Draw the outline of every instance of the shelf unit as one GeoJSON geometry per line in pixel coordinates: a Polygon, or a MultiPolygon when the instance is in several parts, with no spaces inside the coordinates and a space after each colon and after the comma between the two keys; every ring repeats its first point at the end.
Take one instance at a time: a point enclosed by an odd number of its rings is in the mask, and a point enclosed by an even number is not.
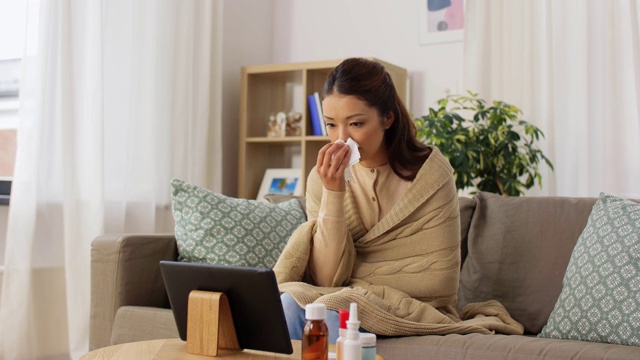
{"type": "MultiPolygon", "coordinates": [[[[327,136],[314,136],[306,96],[316,92],[321,93],[325,81],[328,75],[342,60],[247,66],[242,67],[239,153],[238,198],[256,199],[265,171],[270,168],[299,168],[302,184],[301,188],[304,195],[307,176],[315,165],[318,151],[330,140],[327,136]],[[267,133],[269,114],[280,112],[296,111],[302,114],[301,136],[267,137],[267,133]]],[[[391,76],[400,97],[406,104],[406,88],[407,70],[376,58],[369,58],[382,63],[391,76]]]]}

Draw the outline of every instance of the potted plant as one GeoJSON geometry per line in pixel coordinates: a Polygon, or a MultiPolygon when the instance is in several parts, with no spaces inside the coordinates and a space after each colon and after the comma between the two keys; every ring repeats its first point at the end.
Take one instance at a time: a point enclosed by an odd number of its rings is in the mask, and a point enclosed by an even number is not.
{"type": "Polygon", "coordinates": [[[438,101],[439,109],[430,108],[428,115],[415,119],[418,138],[425,143],[437,146],[448,159],[454,169],[456,185],[458,190],[474,187],[479,191],[493,192],[506,196],[519,196],[524,194],[524,190],[533,187],[535,183],[542,187],[541,175],[538,170],[540,163],[545,162],[553,171],[553,165],[536,144],[544,134],[539,128],[521,119],[522,111],[515,106],[501,101],[494,101],[490,106],[476,94],[468,91],[468,96],[450,95],[438,101]]]}

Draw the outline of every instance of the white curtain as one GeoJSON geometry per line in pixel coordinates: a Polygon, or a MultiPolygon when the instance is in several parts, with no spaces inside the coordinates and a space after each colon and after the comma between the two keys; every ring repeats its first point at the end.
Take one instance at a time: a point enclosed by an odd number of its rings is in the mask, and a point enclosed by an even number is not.
{"type": "Polygon", "coordinates": [[[219,35],[220,0],[29,0],[27,47],[25,51],[16,165],[8,224],[5,265],[0,312],[0,345],[3,359],[78,358],[88,350],[90,291],[90,243],[96,236],[106,233],[144,232],[172,232],[169,180],[174,177],[212,188],[208,174],[210,166],[219,167],[207,153],[208,141],[221,142],[208,136],[210,126],[220,127],[220,109],[209,104],[220,104],[219,35]],[[51,337],[65,339],[69,345],[52,352],[51,337]],[[61,311],[62,315],[52,318],[51,311],[61,311]],[[60,286],[56,286],[56,274],[60,274],[60,286]]]}
{"type": "Polygon", "coordinates": [[[639,8],[636,0],[474,0],[466,2],[464,88],[477,92],[486,99],[504,100],[520,107],[524,113],[524,119],[540,127],[547,136],[541,147],[554,163],[555,171],[551,174],[543,164],[543,189],[532,188],[527,194],[575,196],[597,196],[601,191],[628,198],[640,198],[638,182],[640,175],[640,45],[639,8]]]}

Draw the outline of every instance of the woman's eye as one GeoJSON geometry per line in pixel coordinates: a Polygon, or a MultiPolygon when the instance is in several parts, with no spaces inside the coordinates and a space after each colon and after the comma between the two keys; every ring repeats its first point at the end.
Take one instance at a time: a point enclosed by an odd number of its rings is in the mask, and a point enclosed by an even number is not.
{"type": "Polygon", "coordinates": [[[351,125],[349,126],[356,127],[360,127],[364,124],[361,122],[354,122],[349,124],[351,125]]]}
{"type": "Polygon", "coordinates": [[[332,123],[326,123],[326,127],[329,128],[334,128],[336,125],[332,123]]]}

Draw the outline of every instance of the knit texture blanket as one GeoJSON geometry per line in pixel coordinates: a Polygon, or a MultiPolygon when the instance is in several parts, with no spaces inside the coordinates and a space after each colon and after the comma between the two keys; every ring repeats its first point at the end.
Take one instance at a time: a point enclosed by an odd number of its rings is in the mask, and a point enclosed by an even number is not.
{"type": "MultiPolygon", "coordinates": [[[[523,326],[511,318],[504,306],[494,300],[466,305],[459,315],[456,310],[457,294],[460,266],[460,225],[458,200],[450,164],[436,147],[403,197],[383,219],[367,232],[363,226],[347,185],[344,204],[349,237],[331,288],[311,285],[307,271],[316,225],[316,221],[309,221],[301,225],[292,235],[274,267],[280,291],[290,293],[302,307],[314,302],[323,303],[331,310],[348,309],[351,302],[357,303],[362,328],[375,334],[388,336],[442,334],[492,333],[523,334],[523,326]]],[[[314,169],[307,183],[308,189],[320,198],[323,184],[314,169]]]]}

